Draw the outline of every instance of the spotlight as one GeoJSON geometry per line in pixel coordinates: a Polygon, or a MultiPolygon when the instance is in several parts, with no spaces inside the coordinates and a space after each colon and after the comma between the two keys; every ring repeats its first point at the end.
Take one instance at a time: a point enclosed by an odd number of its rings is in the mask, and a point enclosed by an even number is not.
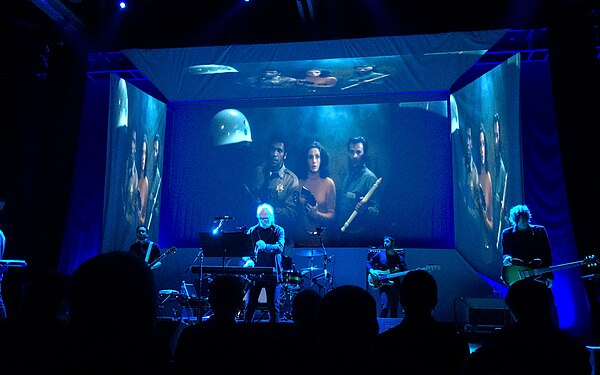
{"type": "Polygon", "coordinates": [[[119,4],[119,8],[121,9],[125,9],[127,7],[127,3],[123,1],[120,1],[119,4]]]}

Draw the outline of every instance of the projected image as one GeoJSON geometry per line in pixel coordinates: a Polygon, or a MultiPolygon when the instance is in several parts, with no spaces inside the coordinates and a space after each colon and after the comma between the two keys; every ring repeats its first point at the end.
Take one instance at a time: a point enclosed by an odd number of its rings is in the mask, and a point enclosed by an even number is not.
{"type": "Polygon", "coordinates": [[[176,104],[173,111],[173,124],[165,167],[169,174],[163,182],[167,193],[163,193],[161,217],[161,238],[181,246],[198,246],[198,233],[216,227],[215,218],[225,216],[234,217],[222,225],[221,230],[233,231],[256,224],[256,206],[265,201],[275,207],[276,222],[284,227],[287,238],[297,247],[339,246],[352,247],[379,246],[384,233],[394,235],[400,246],[453,247],[452,194],[449,123],[446,112],[432,111],[426,107],[447,109],[444,100],[426,105],[396,102],[372,104],[271,107],[240,107],[223,109],[220,105],[210,103],[176,104]]]}
{"type": "Polygon", "coordinates": [[[517,55],[450,96],[452,142],[455,180],[455,201],[456,245],[458,251],[480,272],[498,281],[501,262],[500,232],[508,226],[508,210],[515,204],[522,203],[522,196],[519,103],[519,61],[517,55]]]}
{"type": "Polygon", "coordinates": [[[104,217],[103,252],[118,249],[127,249],[134,240],[134,230],[137,225],[146,225],[149,231],[158,234],[160,215],[160,200],[162,181],[161,177],[163,145],[166,117],[166,105],[141,91],[121,78],[111,77],[111,104],[109,118],[109,140],[108,145],[104,217]]]}

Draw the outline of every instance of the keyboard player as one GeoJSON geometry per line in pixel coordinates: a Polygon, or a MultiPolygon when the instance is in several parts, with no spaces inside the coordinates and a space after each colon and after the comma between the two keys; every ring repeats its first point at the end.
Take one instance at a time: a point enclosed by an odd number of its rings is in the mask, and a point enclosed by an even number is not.
{"type": "Polygon", "coordinates": [[[258,305],[258,300],[263,287],[265,288],[266,302],[269,313],[269,319],[271,323],[275,323],[279,321],[279,306],[281,271],[281,258],[285,240],[285,232],[283,228],[275,223],[274,210],[271,205],[265,203],[258,206],[256,213],[257,214],[258,224],[251,227],[248,231],[254,244],[255,248],[254,258],[250,260],[246,259],[246,265],[260,267],[274,267],[277,272],[270,274],[260,274],[253,280],[249,290],[248,299],[244,317],[245,322],[252,322],[254,314],[258,305]]]}

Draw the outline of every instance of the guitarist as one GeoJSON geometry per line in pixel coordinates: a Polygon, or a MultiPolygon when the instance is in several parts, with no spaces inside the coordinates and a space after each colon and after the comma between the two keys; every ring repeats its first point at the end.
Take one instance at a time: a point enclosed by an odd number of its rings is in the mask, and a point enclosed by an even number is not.
{"type": "MultiPolygon", "coordinates": [[[[129,247],[129,252],[145,260],[147,264],[151,264],[155,260],[160,257],[161,251],[158,245],[154,242],[148,239],[148,228],[144,225],[137,225],[135,233],[136,237],[136,241],[129,247]]],[[[153,270],[158,268],[162,265],[161,262],[158,262],[152,266],[153,270]]]]}
{"type": "MultiPolygon", "coordinates": [[[[516,205],[510,209],[509,218],[511,226],[503,230],[501,236],[503,267],[510,267],[518,264],[531,266],[533,268],[544,268],[552,266],[552,254],[547,232],[544,226],[531,224],[531,214],[527,205],[516,205]]],[[[554,277],[553,273],[546,273],[538,276],[536,280],[545,284],[552,299],[554,301],[551,289],[554,277]]],[[[556,307],[554,307],[555,319],[557,323],[556,307]]]]}
{"type": "MultiPolygon", "coordinates": [[[[366,266],[367,273],[376,278],[378,272],[390,273],[407,270],[407,266],[405,258],[405,251],[394,249],[395,243],[395,239],[387,234],[384,238],[384,244],[383,249],[376,253],[367,261],[366,266]]],[[[399,314],[400,286],[400,276],[386,280],[379,288],[379,293],[380,317],[384,318],[388,317],[393,318],[397,318],[399,314]]]]}

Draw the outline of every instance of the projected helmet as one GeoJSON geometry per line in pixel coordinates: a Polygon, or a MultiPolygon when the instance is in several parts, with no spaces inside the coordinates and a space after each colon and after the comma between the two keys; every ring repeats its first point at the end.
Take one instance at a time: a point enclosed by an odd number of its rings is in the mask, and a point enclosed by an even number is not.
{"type": "Polygon", "coordinates": [[[218,146],[232,144],[242,142],[252,142],[250,126],[247,119],[243,113],[235,109],[226,109],[217,113],[212,120],[211,128],[213,139],[213,145],[218,146]]]}

